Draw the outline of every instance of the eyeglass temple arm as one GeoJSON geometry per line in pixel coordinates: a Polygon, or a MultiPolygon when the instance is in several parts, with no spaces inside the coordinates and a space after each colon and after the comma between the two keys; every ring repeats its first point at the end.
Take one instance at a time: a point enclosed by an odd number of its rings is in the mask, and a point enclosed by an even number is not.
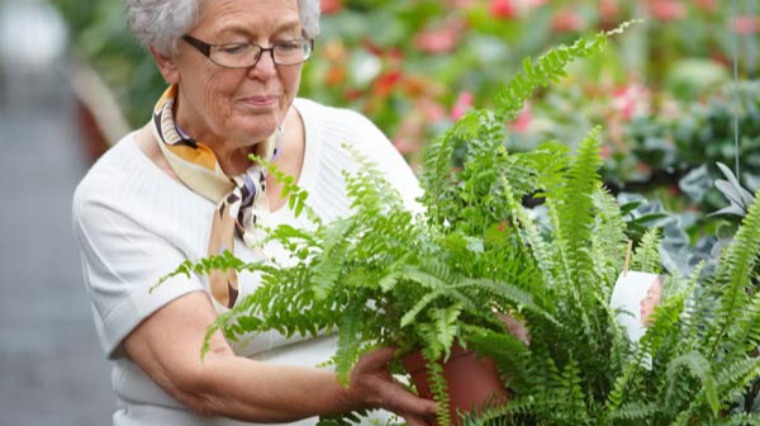
{"type": "Polygon", "coordinates": [[[195,48],[205,56],[210,58],[211,49],[211,45],[208,44],[191,36],[187,35],[182,35],[182,39],[195,48]]]}

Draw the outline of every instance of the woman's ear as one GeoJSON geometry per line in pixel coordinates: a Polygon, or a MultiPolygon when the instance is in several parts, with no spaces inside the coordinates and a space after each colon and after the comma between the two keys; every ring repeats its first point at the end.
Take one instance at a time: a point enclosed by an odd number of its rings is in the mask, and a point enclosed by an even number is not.
{"type": "Polygon", "coordinates": [[[155,48],[151,46],[149,50],[166,82],[170,84],[178,84],[180,79],[180,74],[174,60],[171,56],[160,53],[155,48]]]}

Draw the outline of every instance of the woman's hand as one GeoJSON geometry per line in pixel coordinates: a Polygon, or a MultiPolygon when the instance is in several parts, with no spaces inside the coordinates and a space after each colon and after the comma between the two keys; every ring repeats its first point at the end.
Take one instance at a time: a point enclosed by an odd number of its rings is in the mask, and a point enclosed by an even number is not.
{"type": "Polygon", "coordinates": [[[508,314],[497,312],[496,315],[506,326],[510,334],[526,345],[530,345],[530,335],[528,330],[525,326],[524,322],[519,320],[508,314]]]}
{"type": "Polygon", "coordinates": [[[428,418],[434,418],[437,411],[437,404],[433,401],[421,398],[410,393],[392,377],[387,368],[394,355],[395,349],[391,347],[385,347],[374,350],[363,355],[351,373],[348,392],[351,399],[361,401],[372,407],[382,408],[401,415],[411,426],[424,426],[428,424],[428,418]]]}

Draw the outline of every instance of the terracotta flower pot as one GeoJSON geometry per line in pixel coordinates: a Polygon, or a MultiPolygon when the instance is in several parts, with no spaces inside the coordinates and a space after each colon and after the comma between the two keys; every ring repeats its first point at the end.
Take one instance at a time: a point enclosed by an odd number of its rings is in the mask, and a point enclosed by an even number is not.
{"type": "MultiPolygon", "coordinates": [[[[447,362],[443,364],[443,371],[450,399],[450,417],[455,425],[459,424],[458,412],[470,412],[474,410],[482,410],[489,407],[507,402],[508,396],[497,369],[493,361],[486,357],[477,357],[473,351],[467,350],[458,345],[453,345],[451,355],[447,362]]],[[[433,400],[433,393],[431,392],[425,360],[418,350],[402,358],[404,369],[410,374],[420,396],[433,400]]]]}

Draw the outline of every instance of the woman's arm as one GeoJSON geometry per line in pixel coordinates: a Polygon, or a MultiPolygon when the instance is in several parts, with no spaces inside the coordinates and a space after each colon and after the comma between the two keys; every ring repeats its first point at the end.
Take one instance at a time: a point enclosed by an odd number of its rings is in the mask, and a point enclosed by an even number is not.
{"type": "Polygon", "coordinates": [[[123,342],[127,354],[164,390],[191,410],[202,415],[228,417],[251,422],[288,422],[316,415],[335,414],[363,408],[384,408],[403,416],[410,424],[425,425],[424,417],[435,415],[436,406],[434,402],[416,397],[394,382],[386,367],[394,351],[388,348],[377,350],[363,357],[352,373],[350,386],[347,390],[339,384],[334,373],[322,369],[274,365],[236,356],[221,334],[217,332],[211,339],[211,350],[202,361],[200,351],[206,330],[215,318],[215,312],[207,295],[202,292],[193,292],[177,299],[157,311],[141,323],[123,342]]]}

